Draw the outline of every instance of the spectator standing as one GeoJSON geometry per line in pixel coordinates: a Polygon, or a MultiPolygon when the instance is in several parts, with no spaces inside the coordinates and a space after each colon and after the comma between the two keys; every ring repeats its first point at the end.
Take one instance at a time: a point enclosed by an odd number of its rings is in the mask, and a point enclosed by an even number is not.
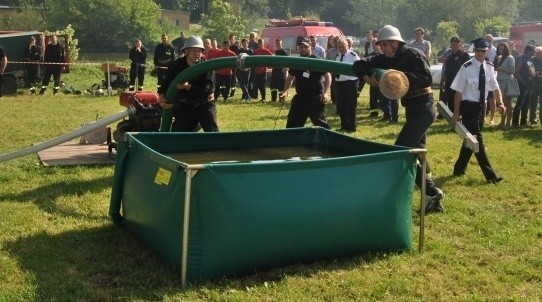
{"type": "MultiPolygon", "coordinates": [[[[293,97],[287,120],[286,128],[304,127],[308,117],[312,121],[313,125],[329,129],[331,128],[327,122],[325,114],[325,104],[327,103],[329,90],[331,81],[331,75],[327,72],[320,72],[308,70],[294,69],[289,69],[284,88],[280,97],[284,98],[288,95],[288,91],[295,78],[296,82],[295,89],[297,94],[293,97]]],[[[309,40],[305,38],[298,43],[298,50],[301,57],[321,59],[311,53],[311,45],[309,40]]]]}
{"type": "MultiPolygon", "coordinates": [[[[232,33],[231,32],[228,36],[229,46],[229,50],[233,52],[237,55],[239,54],[239,47],[237,39],[236,41],[236,36],[232,33]]],[[[229,96],[230,98],[235,96],[237,82],[236,79],[236,73],[237,69],[235,67],[233,70],[233,75],[232,77],[230,94],[229,96]]]]}
{"type": "Polygon", "coordinates": [[[373,35],[373,30],[367,30],[366,33],[366,41],[364,44],[364,55],[365,57],[374,52],[373,45],[374,36],[373,35]]]}
{"type": "Polygon", "coordinates": [[[455,77],[463,64],[470,60],[470,57],[468,53],[464,51],[461,41],[458,37],[452,37],[450,40],[450,52],[445,55],[441,55],[438,60],[443,63],[442,71],[442,75],[444,79],[443,84],[444,84],[443,93],[440,99],[447,105],[451,112],[454,112],[454,106],[455,90],[450,87],[455,77]]]}
{"type": "Polygon", "coordinates": [[[312,35],[310,35],[309,38],[312,48],[313,49],[312,54],[318,56],[322,58],[325,58],[325,49],[321,46],[318,43],[316,36],[312,35]]]}
{"type": "Polygon", "coordinates": [[[36,44],[36,39],[33,35],[29,40],[29,44],[24,50],[24,61],[29,63],[25,64],[26,76],[26,88],[29,88],[31,94],[35,94],[36,92],[35,84],[39,81],[39,63],[42,59],[42,47],[36,44]]]}
{"type": "Polygon", "coordinates": [[[134,41],[134,46],[130,49],[129,54],[129,59],[131,60],[130,71],[130,75],[129,90],[134,92],[135,88],[135,81],[137,77],[138,85],[137,90],[142,91],[143,89],[145,73],[146,65],[147,51],[139,38],[134,41]]]}
{"type": "MultiPolygon", "coordinates": [[[[221,94],[224,101],[228,101],[227,100],[230,94],[231,85],[233,74],[233,68],[222,68],[224,69],[219,69],[215,71],[215,75],[216,79],[214,97],[216,101],[221,94]]],[[[222,49],[216,54],[215,58],[234,57],[236,54],[229,49],[229,43],[227,40],[222,42],[222,49]]]]}
{"type": "MultiPolygon", "coordinates": [[[[429,128],[434,121],[436,116],[431,87],[432,79],[427,57],[417,50],[407,46],[398,29],[389,24],[379,30],[376,43],[380,45],[382,53],[354,62],[353,72],[371,86],[378,86],[378,82],[374,75],[369,76],[371,68],[392,69],[404,72],[409,82],[409,89],[406,95],[400,100],[405,109],[406,120],[395,142],[396,145],[414,148],[426,148],[426,135],[429,128]]],[[[442,212],[443,208],[440,201],[444,195],[429,175],[426,175],[425,192],[426,196],[425,213],[442,212]]],[[[421,188],[422,173],[428,173],[422,170],[422,166],[417,164],[416,183],[421,188]]]]}
{"type": "Polygon", "coordinates": [[[8,63],[8,59],[4,48],[1,45],[0,48],[0,98],[2,97],[3,91],[3,78],[2,80],[3,75],[8,63]]]}
{"type": "Polygon", "coordinates": [[[44,70],[44,76],[42,80],[42,86],[39,94],[43,95],[48,86],[51,77],[52,75],[54,80],[53,95],[57,94],[60,87],[60,78],[61,72],[64,67],[62,63],[66,62],[65,61],[65,55],[64,48],[58,43],[58,39],[56,35],[51,36],[51,42],[45,48],[44,61],[45,65],[44,70]]]}
{"type": "Polygon", "coordinates": [[[219,132],[216,117],[216,106],[213,98],[214,86],[213,80],[214,76],[214,72],[210,72],[196,76],[184,83],[179,83],[176,85],[177,93],[175,100],[172,104],[168,102],[165,96],[170,85],[178,74],[187,68],[205,60],[203,56],[204,47],[203,42],[200,37],[194,35],[188,37],[183,48],[181,50],[184,54],[168,66],[167,73],[162,85],[158,91],[161,104],[166,109],[173,108],[173,113],[174,121],[172,127],[172,131],[187,132],[197,131],[199,123],[205,132],[219,132]]]}
{"type": "Polygon", "coordinates": [[[168,65],[175,60],[175,51],[172,45],[167,41],[169,40],[167,34],[163,33],[161,37],[162,42],[156,46],[153,59],[154,64],[156,69],[157,81],[157,88],[160,88],[162,81],[166,74],[167,68],[168,65]]]}
{"type": "Polygon", "coordinates": [[[497,56],[494,62],[494,67],[497,72],[497,80],[501,93],[501,97],[506,110],[504,112],[501,116],[501,121],[499,127],[503,128],[506,127],[510,127],[511,123],[513,107],[512,109],[512,97],[508,95],[508,81],[510,81],[512,77],[515,72],[515,59],[510,53],[509,46],[505,43],[500,43],[497,47],[497,56]]]}
{"type": "Polygon", "coordinates": [[[534,69],[532,61],[532,57],[534,53],[534,46],[527,44],[524,49],[523,54],[518,57],[515,63],[515,73],[520,89],[520,93],[513,111],[512,118],[512,127],[527,126],[527,118],[532,87],[534,80],[534,69]]]}
{"type": "Polygon", "coordinates": [[[254,51],[259,47],[258,44],[257,40],[257,36],[255,32],[251,32],[249,35],[248,48],[252,49],[254,51]]]}
{"type": "MultiPolygon", "coordinates": [[[[350,76],[337,74],[335,76],[335,80],[337,92],[336,106],[341,122],[340,131],[349,132],[356,132],[356,115],[358,91],[357,92],[358,84],[358,78],[354,76],[350,76]]],[[[356,61],[360,60],[360,57],[353,51],[348,48],[348,43],[344,37],[340,37],[337,42],[337,46],[339,53],[337,54],[336,61],[348,63],[352,64],[356,61]]]]}
{"type": "Polygon", "coordinates": [[[425,32],[424,28],[420,27],[419,27],[415,29],[415,39],[411,42],[409,46],[419,49],[424,53],[430,63],[432,51],[430,42],[424,39],[425,33],[425,32]]]}
{"type": "MultiPolygon", "coordinates": [[[[254,67],[255,82],[256,86],[260,93],[261,97],[261,102],[266,103],[266,83],[267,73],[268,67],[254,67]]],[[[258,48],[254,51],[254,55],[274,55],[269,49],[265,48],[262,39],[258,39],[258,48]]]]}
{"type": "Polygon", "coordinates": [[[532,60],[535,72],[535,74],[531,93],[530,110],[530,114],[529,118],[532,125],[537,124],[536,111],[539,103],[541,103],[539,109],[539,120],[542,125],[542,122],[542,69],[542,46],[535,46],[535,55],[532,60]]]}
{"type": "MultiPolygon", "coordinates": [[[[326,51],[326,59],[335,61],[337,54],[338,54],[337,43],[339,36],[330,36],[330,40],[328,40],[328,48],[326,51]]],[[[332,103],[336,103],[336,97],[335,80],[332,76],[330,89],[331,95],[331,99],[332,103]]]]}
{"type": "MultiPolygon", "coordinates": [[[[250,102],[250,82],[249,82],[251,74],[251,69],[241,69],[237,68],[236,72],[236,76],[240,87],[242,91],[242,102],[250,102]]],[[[248,40],[244,37],[241,41],[241,47],[238,54],[243,53],[249,55],[253,55],[254,53],[252,49],[248,48],[248,40]]]]}
{"type": "MultiPolygon", "coordinates": [[[[270,88],[271,90],[271,102],[277,102],[278,96],[284,87],[286,77],[288,72],[288,68],[282,68],[276,67],[272,69],[270,88]]],[[[288,53],[283,49],[282,40],[281,38],[275,38],[275,44],[276,48],[275,53],[276,56],[288,56],[288,53]]]]}
{"type": "MultiPolygon", "coordinates": [[[[488,49],[488,44],[484,39],[480,38],[472,41],[475,51],[475,57],[462,65],[451,86],[456,91],[453,118],[454,122],[461,120],[466,129],[477,138],[479,146],[479,152],[475,153],[477,161],[487,181],[494,184],[501,182],[504,178],[497,175],[490,165],[486,152],[482,132],[485,114],[484,105],[486,101],[488,92],[492,91],[500,109],[504,111],[504,105],[502,104],[501,95],[494,71],[493,65],[485,60],[488,49]]],[[[453,175],[460,176],[465,174],[470,158],[474,152],[463,144],[462,144],[458,158],[454,166],[453,175]]]]}
{"type": "Polygon", "coordinates": [[[177,58],[178,57],[183,55],[183,52],[181,50],[184,46],[186,39],[184,32],[185,31],[181,31],[179,37],[174,39],[172,42],[172,46],[174,47],[176,54],[177,58]]]}

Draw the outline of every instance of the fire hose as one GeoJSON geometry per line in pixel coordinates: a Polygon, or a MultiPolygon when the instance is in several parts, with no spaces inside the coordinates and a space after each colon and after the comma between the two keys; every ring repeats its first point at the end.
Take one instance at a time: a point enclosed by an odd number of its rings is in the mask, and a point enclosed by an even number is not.
{"type": "Polygon", "coordinates": [[[0,156],[0,162],[8,161],[14,159],[38,152],[52,147],[71,140],[77,138],[113,123],[136,113],[136,108],[132,106],[121,112],[120,112],[86,125],[74,131],[70,132],[48,141],[23,149],[10,153],[5,154],[0,156]]]}
{"type": "MultiPolygon", "coordinates": [[[[280,56],[270,56],[266,55],[256,56],[250,56],[246,54],[241,54],[236,57],[217,58],[193,65],[177,75],[169,86],[166,94],[166,98],[170,104],[176,101],[177,91],[176,85],[180,83],[184,83],[197,76],[213,70],[224,68],[235,68],[244,69],[265,66],[270,67],[287,68],[316,71],[353,76],[352,64],[327,60],[320,60],[312,58],[280,56]]],[[[391,99],[397,99],[402,97],[408,91],[408,80],[402,72],[394,70],[386,70],[374,68],[370,72],[379,82],[382,93],[391,99]]],[[[170,132],[173,118],[173,108],[163,109],[160,131],[165,132],[170,132]]]]}

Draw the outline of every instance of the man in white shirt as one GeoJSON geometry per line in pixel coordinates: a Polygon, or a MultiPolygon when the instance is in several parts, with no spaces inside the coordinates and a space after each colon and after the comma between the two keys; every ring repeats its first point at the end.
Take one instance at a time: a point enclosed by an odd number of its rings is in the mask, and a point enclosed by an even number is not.
{"type": "MultiPolygon", "coordinates": [[[[485,112],[484,107],[487,97],[488,92],[492,91],[501,113],[504,109],[501,93],[496,78],[493,65],[485,60],[488,49],[488,44],[484,39],[480,38],[473,41],[475,53],[475,57],[463,64],[452,83],[451,88],[456,91],[454,102],[454,109],[453,118],[454,122],[461,120],[466,129],[477,138],[479,145],[479,152],[475,156],[482,171],[486,179],[490,183],[497,184],[503,180],[503,177],[497,175],[491,166],[487,157],[482,134],[485,112]]],[[[469,161],[473,151],[462,144],[458,158],[454,166],[453,174],[456,176],[461,176],[465,174],[469,161]]]]}
{"type": "MultiPolygon", "coordinates": [[[[358,78],[356,77],[336,74],[334,75],[336,86],[336,96],[337,98],[336,103],[337,113],[339,114],[341,121],[341,126],[340,131],[349,132],[356,132],[356,115],[358,91],[357,92],[358,84],[358,78]]],[[[349,49],[347,40],[343,37],[340,37],[337,43],[339,53],[337,55],[335,61],[350,63],[360,60],[360,57],[354,51],[349,49]]]]}
{"type": "Polygon", "coordinates": [[[322,58],[325,58],[325,51],[323,47],[318,44],[317,38],[313,35],[312,34],[309,38],[312,48],[312,54],[313,54],[322,58]]]}

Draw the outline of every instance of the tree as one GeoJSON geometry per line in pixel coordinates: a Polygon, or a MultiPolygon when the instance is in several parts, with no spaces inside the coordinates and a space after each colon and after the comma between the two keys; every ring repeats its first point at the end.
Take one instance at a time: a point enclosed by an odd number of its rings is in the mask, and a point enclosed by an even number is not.
{"type": "Polygon", "coordinates": [[[442,21],[438,23],[436,30],[434,38],[432,44],[434,52],[443,47],[448,47],[450,38],[456,36],[454,37],[458,37],[458,30],[459,26],[458,22],[454,21],[442,21]]]}
{"type": "Polygon", "coordinates": [[[211,5],[209,14],[201,16],[201,24],[206,30],[208,36],[219,39],[226,39],[231,32],[239,36],[244,35],[245,31],[245,27],[242,23],[240,17],[233,14],[232,9],[230,4],[221,0],[213,0],[211,5]]]}
{"type": "Polygon", "coordinates": [[[509,21],[505,17],[501,16],[497,16],[489,19],[483,19],[476,22],[474,27],[476,31],[478,37],[482,37],[486,34],[491,34],[494,36],[508,36],[510,29],[511,25],[509,21]]]}
{"type": "Polygon", "coordinates": [[[61,0],[48,0],[48,8],[46,15],[47,23],[52,29],[64,27],[70,23],[78,34],[81,49],[87,52],[107,52],[125,50],[131,46],[134,39],[139,38],[146,42],[158,40],[160,32],[157,22],[160,16],[158,7],[152,0],[140,0],[136,2],[129,0],[118,0],[114,2],[106,0],[67,1],[61,0]]]}

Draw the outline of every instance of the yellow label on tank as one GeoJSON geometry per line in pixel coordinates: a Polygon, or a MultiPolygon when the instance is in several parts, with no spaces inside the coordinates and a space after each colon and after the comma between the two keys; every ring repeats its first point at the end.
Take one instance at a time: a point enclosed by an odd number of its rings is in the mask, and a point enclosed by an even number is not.
{"type": "Polygon", "coordinates": [[[154,181],[156,184],[160,185],[165,184],[163,185],[168,185],[170,181],[171,175],[171,171],[166,170],[162,168],[159,168],[156,174],[154,181]]]}

